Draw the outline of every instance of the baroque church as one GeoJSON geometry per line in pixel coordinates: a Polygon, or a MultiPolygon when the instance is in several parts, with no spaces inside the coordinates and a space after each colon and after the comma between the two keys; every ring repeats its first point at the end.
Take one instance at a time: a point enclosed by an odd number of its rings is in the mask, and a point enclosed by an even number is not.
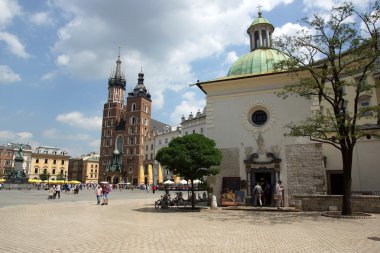
{"type": "Polygon", "coordinates": [[[138,75],[138,80],[136,86],[128,94],[125,102],[126,79],[121,69],[121,62],[119,54],[116,64],[116,70],[111,75],[108,81],[108,94],[107,101],[104,105],[103,114],[99,166],[99,181],[107,181],[111,183],[130,183],[134,185],[149,184],[153,184],[153,156],[148,156],[147,152],[154,153],[154,145],[146,145],[152,142],[154,138],[155,129],[161,129],[166,125],[151,118],[152,104],[152,99],[150,94],[144,84],[144,73],[141,71],[138,75]]]}
{"type": "MultiPolygon", "coordinates": [[[[306,100],[300,97],[292,96],[285,100],[275,94],[286,86],[297,82],[298,78],[306,77],[307,73],[300,72],[297,76],[284,71],[276,71],[273,67],[275,63],[285,59],[286,55],[272,47],[272,36],[275,27],[259,12],[258,16],[251,24],[247,31],[250,43],[250,52],[242,56],[234,62],[226,76],[212,80],[195,84],[206,94],[206,125],[207,137],[213,139],[222,152],[223,158],[220,168],[220,173],[207,179],[210,192],[217,196],[217,200],[222,202],[227,192],[233,191],[237,193],[242,204],[253,205],[253,189],[257,182],[264,184],[267,191],[265,201],[267,205],[273,204],[274,199],[273,195],[276,181],[281,180],[284,186],[285,205],[292,204],[293,196],[305,194],[341,194],[342,184],[342,165],[340,153],[331,146],[311,141],[307,138],[285,136],[289,131],[285,126],[292,122],[298,122],[303,120],[313,113],[318,113],[322,108],[318,101],[306,100]]],[[[364,138],[357,143],[353,160],[352,186],[353,192],[371,192],[380,191],[378,173],[378,166],[380,159],[375,150],[380,150],[380,140],[373,138],[364,138]]],[[[362,106],[377,105],[380,101],[380,92],[379,88],[370,95],[363,98],[362,106]]],[[[378,130],[379,125],[374,118],[363,123],[378,130]]],[[[367,77],[367,81],[372,83],[379,79],[379,73],[374,73],[367,77]]]]}

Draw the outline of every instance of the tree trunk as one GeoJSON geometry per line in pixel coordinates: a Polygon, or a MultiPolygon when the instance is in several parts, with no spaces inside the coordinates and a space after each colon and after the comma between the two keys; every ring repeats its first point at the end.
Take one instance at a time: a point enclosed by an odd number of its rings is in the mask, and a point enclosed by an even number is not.
{"type": "Polygon", "coordinates": [[[349,149],[342,148],[341,152],[342,156],[343,166],[343,186],[342,207],[342,215],[352,215],[352,205],[351,197],[352,191],[351,193],[352,180],[351,176],[352,172],[352,164],[353,148],[347,148],[349,149]]]}

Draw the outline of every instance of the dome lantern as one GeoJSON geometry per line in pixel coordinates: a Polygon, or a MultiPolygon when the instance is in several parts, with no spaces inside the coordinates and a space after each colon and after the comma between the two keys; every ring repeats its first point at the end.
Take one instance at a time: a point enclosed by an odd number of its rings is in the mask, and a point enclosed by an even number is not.
{"type": "Polygon", "coordinates": [[[262,17],[262,13],[259,9],[258,16],[251,24],[247,31],[250,37],[250,47],[251,51],[262,48],[271,48],[272,46],[272,35],[274,28],[273,26],[266,18],[262,17]]]}

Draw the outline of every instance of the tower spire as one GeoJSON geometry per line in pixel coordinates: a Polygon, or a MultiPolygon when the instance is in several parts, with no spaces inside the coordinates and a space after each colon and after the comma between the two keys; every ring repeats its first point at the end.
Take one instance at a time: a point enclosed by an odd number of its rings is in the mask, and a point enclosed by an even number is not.
{"type": "Polygon", "coordinates": [[[122,78],[121,67],[122,60],[121,62],[120,57],[120,50],[121,46],[119,46],[118,49],[119,53],[118,51],[118,58],[116,62],[117,66],[116,67],[115,75],[115,79],[122,78]]]}

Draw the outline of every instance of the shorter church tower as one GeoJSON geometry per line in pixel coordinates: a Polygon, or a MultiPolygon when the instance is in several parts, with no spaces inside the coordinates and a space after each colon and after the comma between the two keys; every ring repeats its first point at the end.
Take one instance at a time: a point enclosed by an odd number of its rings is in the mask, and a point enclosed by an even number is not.
{"type": "Polygon", "coordinates": [[[147,142],[147,138],[150,134],[151,130],[150,126],[151,124],[151,106],[152,102],[150,93],[147,90],[144,84],[144,73],[141,71],[138,75],[138,82],[132,91],[128,93],[126,109],[126,128],[128,132],[128,137],[126,140],[126,154],[128,163],[127,170],[129,179],[132,180],[133,184],[138,185],[148,183],[149,172],[153,173],[148,170],[149,165],[144,162],[145,161],[144,157],[145,151],[144,147],[147,142]]]}

